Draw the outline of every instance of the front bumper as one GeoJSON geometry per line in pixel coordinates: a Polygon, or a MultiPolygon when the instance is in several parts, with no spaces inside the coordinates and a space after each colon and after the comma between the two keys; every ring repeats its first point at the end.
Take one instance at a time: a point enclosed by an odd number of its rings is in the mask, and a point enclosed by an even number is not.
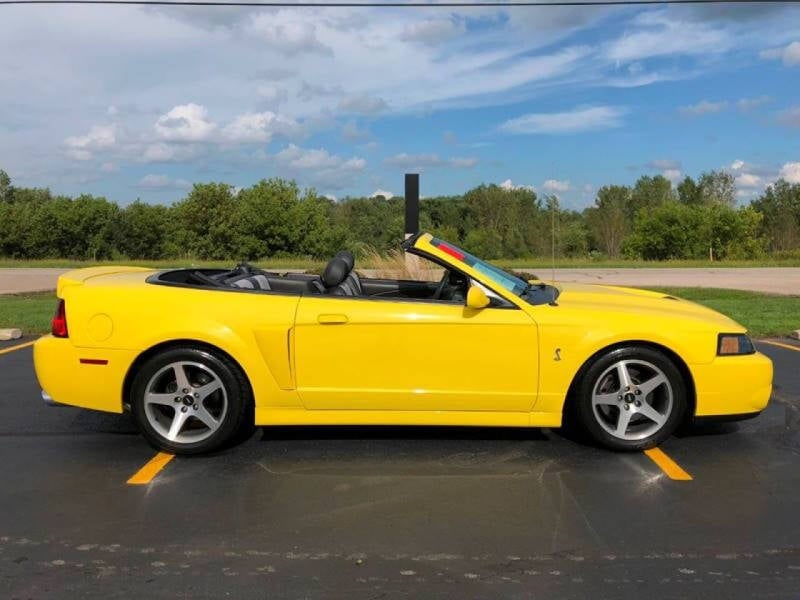
{"type": "Polygon", "coordinates": [[[36,374],[42,390],[42,398],[49,404],[74,406],[110,412],[121,413],[123,409],[123,384],[129,368],[138,354],[136,351],[75,347],[68,338],[55,338],[49,334],[38,339],[34,345],[34,363],[36,374]]]}
{"type": "Polygon", "coordinates": [[[696,393],[695,417],[740,417],[745,418],[760,413],[767,405],[771,396],[773,372],[772,360],[757,351],[753,354],[740,356],[720,356],[707,365],[690,365],[694,380],[696,393]]]}

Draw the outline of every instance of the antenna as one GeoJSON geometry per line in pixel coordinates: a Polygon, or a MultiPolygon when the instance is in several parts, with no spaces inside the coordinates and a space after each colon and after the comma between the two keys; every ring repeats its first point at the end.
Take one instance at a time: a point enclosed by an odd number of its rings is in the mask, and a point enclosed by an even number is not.
{"type": "Polygon", "coordinates": [[[556,204],[557,200],[555,195],[550,196],[551,214],[551,254],[552,258],[551,281],[555,281],[555,214],[556,204]]]}

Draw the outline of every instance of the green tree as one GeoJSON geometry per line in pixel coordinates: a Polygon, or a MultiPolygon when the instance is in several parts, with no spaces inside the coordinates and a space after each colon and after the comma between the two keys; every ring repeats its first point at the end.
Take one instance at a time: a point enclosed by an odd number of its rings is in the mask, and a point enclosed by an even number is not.
{"type": "Polygon", "coordinates": [[[768,248],[773,251],[786,251],[800,248],[800,184],[791,184],[782,179],[772,185],[768,186],[762,195],[753,201],[751,205],[754,210],[763,215],[763,220],[759,232],[768,239],[768,248]]]}
{"type": "Polygon", "coordinates": [[[595,206],[586,209],[585,213],[587,222],[596,247],[609,256],[614,258],[619,256],[623,241],[630,228],[629,207],[631,196],[631,190],[626,186],[610,185],[601,187],[598,191],[595,201],[595,206]]]}
{"type": "Polygon", "coordinates": [[[735,207],[736,203],[736,198],[735,179],[730,173],[723,171],[711,171],[702,173],[698,182],[700,201],[703,204],[718,204],[730,207],[735,207]]]}
{"type": "Polygon", "coordinates": [[[221,183],[195,184],[186,198],[175,204],[173,208],[174,217],[171,234],[180,256],[192,256],[203,259],[230,259],[238,254],[239,249],[236,240],[236,227],[238,214],[232,185],[221,183]]]}
{"type": "MultiPolygon", "coordinates": [[[[117,251],[126,257],[134,259],[159,259],[166,258],[169,254],[169,235],[170,209],[162,205],[154,205],[146,204],[138,199],[120,211],[115,229],[115,242],[117,251]]],[[[173,247],[171,251],[175,252],[177,248],[173,247]]]]}
{"type": "Polygon", "coordinates": [[[11,180],[8,174],[4,171],[0,169],[0,203],[10,202],[13,189],[11,185],[11,180]]]}
{"type": "Polygon", "coordinates": [[[627,213],[630,220],[632,221],[638,212],[643,209],[651,209],[662,205],[666,202],[674,200],[674,194],[671,182],[660,174],[655,176],[643,176],[638,179],[631,191],[627,213]]]}

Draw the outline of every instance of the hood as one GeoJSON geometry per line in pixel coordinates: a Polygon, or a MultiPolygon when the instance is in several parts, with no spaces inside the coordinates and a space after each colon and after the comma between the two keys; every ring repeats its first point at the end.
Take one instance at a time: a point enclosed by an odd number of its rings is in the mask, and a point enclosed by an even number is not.
{"type": "Polygon", "coordinates": [[[710,328],[722,332],[738,333],[747,331],[744,327],[723,314],[699,304],[659,292],[616,286],[568,283],[555,283],[560,292],[557,301],[559,306],[604,312],[625,313],[634,318],[671,318],[692,321],[698,328],[710,328]]]}

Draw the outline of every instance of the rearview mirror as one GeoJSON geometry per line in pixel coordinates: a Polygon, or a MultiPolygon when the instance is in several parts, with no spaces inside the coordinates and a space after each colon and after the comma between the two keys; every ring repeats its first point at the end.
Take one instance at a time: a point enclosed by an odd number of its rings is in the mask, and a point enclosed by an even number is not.
{"type": "Polygon", "coordinates": [[[468,290],[467,294],[466,305],[469,308],[478,310],[486,307],[490,305],[490,301],[483,289],[475,285],[471,285],[468,290]]]}

